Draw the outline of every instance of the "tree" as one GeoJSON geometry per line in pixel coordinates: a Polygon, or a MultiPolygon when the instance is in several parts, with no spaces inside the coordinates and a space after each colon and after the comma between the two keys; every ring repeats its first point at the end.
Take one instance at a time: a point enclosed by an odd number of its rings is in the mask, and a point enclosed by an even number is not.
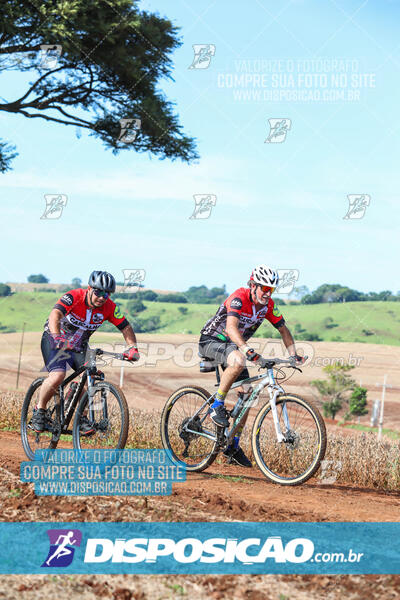
{"type": "Polygon", "coordinates": [[[143,300],[152,301],[156,301],[158,297],[158,294],[151,290],[147,290],[145,291],[140,293],[143,300]]]}
{"type": "Polygon", "coordinates": [[[0,283],[0,296],[2,297],[11,295],[11,287],[6,284],[0,283]]]}
{"type": "Polygon", "coordinates": [[[43,275],[44,274],[40,274],[34,275],[32,274],[27,278],[28,282],[33,283],[48,283],[49,281],[50,280],[43,275]]]}
{"type": "Polygon", "coordinates": [[[367,389],[359,386],[356,386],[353,390],[349,400],[349,410],[346,416],[350,419],[353,414],[358,417],[362,416],[368,413],[368,410],[366,409],[367,401],[367,389]]]}
{"type": "Polygon", "coordinates": [[[15,146],[2,142],[0,142],[0,173],[4,173],[11,169],[10,165],[12,161],[19,154],[15,150],[15,146]]]}
{"type": "Polygon", "coordinates": [[[158,297],[158,302],[163,302],[182,303],[187,303],[187,299],[185,295],[178,293],[171,293],[167,294],[160,294],[158,297]]]}
{"type": "MultiPolygon", "coordinates": [[[[116,154],[123,149],[133,149],[139,152],[149,152],[162,158],[179,159],[189,162],[198,158],[194,139],[184,134],[172,104],[156,86],[161,78],[172,78],[172,52],[181,45],[177,28],[167,18],[139,9],[137,0],[48,0],[44,3],[24,0],[3,0],[0,18],[0,71],[30,72],[32,79],[19,98],[0,99],[0,110],[33,119],[37,118],[85,130],[99,139],[116,154]]],[[[0,141],[0,172],[7,171],[15,155],[14,148],[0,141]]]]}
{"type": "Polygon", "coordinates": [[[214,287],[210,289],[204,285],[196,286],[192,286],[184,293],[189,303],[210,303],[214,304],[221,303],[226,299],[227,294],[226,289],[226,284],[220,287],[214,287]]]}
{"type": "Polygon", "coordinates": [[[80,278],[76,277],[72,279],[71,285],[72,285],[74,289],[76,288],[80,288],[82,283],[82,279],[80,278]]]}
{"type": "Polygon", "coordinates": [[[127,302],[127,309],[129,313],[129,314],[134,315],[145,310],[147,308],[146,307],[140,299],[134,299],[127,302]]]}
{"type": "Polygon", "coordinates": [[[331,329],[339,326],[338,325],[338,324],[333,321],[332,317],[329,317],[329,316],[322,320],[323,327],[326,329],[331,329]]]}
{"type": "Polygon", "coordinates": [[[148,319],[136,318],[134,319],[132,324],[135,332],[139,333],[143,333],[156,330],[160,328],[160,316],[156,315],[148,319]]]}
{"type": "Polygon", "coordinates": [[[325,415],[334,419],[336,414],[342,407],[342,403],[346,398],[344,393],[355,388],[355,381],[346,373],[354,368],[354,366],[348,365],[343,365],[336,362],[332,365],[325,366],[322,370],[328,374],[328,380],[315,380],[311,381],[311,386],[315,387],[322,397],[323,401],[323,410],[325,415]]]}
{"type": "Polygon", "coordinates": [[[310,293],[309,288],[304,285],[300,285],[302,286],[295,287],[290,295],[290,296],[294,296],[297,300],[301,301],[301,299],[305,296],[310,293]]]}

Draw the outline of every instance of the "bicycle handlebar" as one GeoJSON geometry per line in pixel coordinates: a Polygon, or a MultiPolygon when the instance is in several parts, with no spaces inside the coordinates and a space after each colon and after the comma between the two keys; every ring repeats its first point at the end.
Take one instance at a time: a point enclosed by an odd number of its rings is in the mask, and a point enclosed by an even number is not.
{"type": "Polygon", "coordinates": [[[108,355],[120,360],[129,360],[125,358],[123,353],[119,353],[111,352],[104,350],[100,348],[93,348],[93,349],[88,347],[86,350],[84,350],[70,349],[71,352],[79,354],[85,354],[88,350],[92,352],[97,356],[104,355],[108,355]]]}
{"type": "Polygon", "coordinates": [[[118,353],[106,351],[99,348],[97,348],[95,349],[96,355],[101,355],[105,354],[121,360],[130,361],[124,355],[124,353],[118,353]]]}
{"type": "MultiPolygon", "coordinates": [[[[260,367],[261,368],[271,368],[276,365],[281,364],[287,364],[288,366],[298,370],[300,371],[302,370],[296,365],[296,361],[294,357],[290,357],[289,359],[282,359],[278,358],[274,359],[263,359],[265,364],[260,367]]],[[[304,360],[306,361],[308,357],[304,355],[304,360]]]]}

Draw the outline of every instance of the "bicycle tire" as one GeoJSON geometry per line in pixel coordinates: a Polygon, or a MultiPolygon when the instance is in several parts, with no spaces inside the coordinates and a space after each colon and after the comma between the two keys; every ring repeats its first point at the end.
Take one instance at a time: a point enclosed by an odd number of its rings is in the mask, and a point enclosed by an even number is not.
{"type": "MultiPolygon", "coordinates": [[[[97,428],[94,434],[89,436],[82,435],[80,431],[80,421],[88,407],[88,391],[83,395],[76,410],[73,426],[73,438],[74,448],[79,449],[124,449],[127,440],[129,428],[129,411],[126,399],[122,390],[117,386],[103,381],[93,386],[94,394],[102,390],[110,392],[116,399],[120,417],[120,421],[113,420],[112,424],[110,424],[110,417],[104,418],[104,407],[103,400],[98,408],[92,408],[99,411],[96,417],[100,415],[100,411],[103,411],[103,418],[104,422],[100,421],[93,423],[97,428]],[[105,440],[106,434],[108,435],[108,441],[105,440]]],[[[107,411],[109,408],[109,402],[107,397],[107,411]]]]}
{"type": "Polygon", "coordinates": [[[319,468],[326,452],[327,437],[325,423],[319,411],[311,402],[293,394],[285,394],[277,398],[276,403],[282,433],[286,434],[283,418],[283,403],[285,403],[289,421],[293,426],[289,431],[289,441],[277,442],[275,427],[273,421],[270,402],[263,406],[256,416],[252,430],[251,438],[253,454],[258,467],[265,476],[274,483],[289,486],[301,485],[313,476],[319,468]],[[296,474],[290,473],[290,467],[294,468],[295,463],[302,470],[302,464],[308,461],[309,463],[303,472],[296,474]],[[299,407],[298,412],[300,416],[296,427],[295,406],[299,407]],[[278,469],[286,473],[277,474],[278,469]],[[313,427],[316,433],[311,432],[313,427]]]}
{"type": "MultiPolygon", "coordinates": [[[[179,427],[193,415],[210,396],[206,390],[197,386],[183,386],[175,391],[168,399],[162,411],[160,428],[161,430],[161,438],[163,447],[170,452],[173,461],[184,466],[187,471],[192,472],[201,472],[211,465],[219,452],[217,442],[194,434],[188,434],[186,440],[183,438],[185,432],[179,431],[179,427]],[[199,441],[196,447],[198,452],[205,451],[205,456],[198,462],[190,462],[202,456],[201,453],[198,457],[192,450],[192,455],[184,456],[186,441],[188,444],[186,451],[195,440],[199,441]],[[181,415],[173,409],[181,399],[181,415]],[[198,400],[190,401],[189,394],[194,395],[198,400]],[[186,402],[190,404],[186,408],[183,403],[186,395],[186,402]],[[197,407],[193,408],[197,401],[199,403],[197,407]]],[[[217,427],[207,415],[208,411],[206,406],[203,415],[203,423],[207,418],[207,427],[212,428],[211,431],[216,437],[216,431],[217,427]]]]}
{"type": "MultiPolygon", "coordinates": [[[[32,415],[28,416],[30,409],[33,410],[31,403],[34,395],[45,379],[43,376],[34,380],[29,387],[25,396],[21,412],[21,427],[20,429],[22,445],[25,453],[29,460],[34,460],[34,456],[35,450],[48,448],[53,449],[57,447],[58,441],[53,441],[53,434],[49,431],[45,431],[40,434],[35,434],[32,429],[32,433],[31,436],[28,435],[30,419],[32,415]],[[33,443],[35,435],[40,435],[40,443],[33,443]]],[[[51,400],[50,400],[47,406],[48,416],[52,415],[56,410],[56,418],[60,421],[60,411],[59,402],[58,404],[53,400],[53,405],[50,404],[51,400]]],[[[55,395],[53,395],[54,400],[55,395]]]]}

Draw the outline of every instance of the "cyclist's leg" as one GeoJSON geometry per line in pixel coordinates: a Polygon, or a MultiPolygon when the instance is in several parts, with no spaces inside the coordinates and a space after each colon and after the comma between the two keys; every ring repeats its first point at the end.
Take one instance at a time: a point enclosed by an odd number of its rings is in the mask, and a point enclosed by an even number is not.
{"type": "Polygon", "coordinates": [[[226,395],[230,388],[233,382],[235,382],[245,367],[246,359],[234,343],[221,341],[205,336],[201,336],[199,343],[199,353],[204,356],[215,361],[216,364],[221,364],[223,371],[220,383],[219,389],[226,395]]]}
{"type": "MultiPolygon", "coordinates": [[[[234,463],[241,466],[250,468],[252,466],[251,462],[245,454],[240,446],[240,438],[244,429],[249,414],[249,410],[242,419],[240,426],[236,431],[235,436],[230,446],[226,449],[224,453],[230,463],[234,463]]],[[[239,373],[235,380],[231,384],[251,377],[246,366],[239,373]]],[[[252,390],[252,386],[249,384],[244,384],[237,388],[239,396],[243,394],[249,394],[252,390]]],[[[231,356],[232,363],[235,359],[231,353],[228,357],[228,363],[231,356]]],[[[225,373],[225,370],[230,367],[221,366],[225,373]]]]}
{"type": "Polygon", "coordinates": [[[218,364],[222,365],[223,370],[219,387],[214,397],[215,399],[211,408],[210,417],[218,426],[225,427],[229,426],[228,416],[225,407],[225,398],[232,384],[243,370],[245,363],[245,357],[238,351],[237,347],[234,343],[221,341],[207,336],[201,336],[199,343],[199,354],[213,360],[218,364]]]}
{"type": "Polygon", "coordinates": [[[45,409],[49,400],[56,391],[58,387],[62,382],[65,376],[66,364],[70,354],[63,350],[58,350],[53,347],[51,337],[45,332],[42,337],[41,344],[41,349],[45,365],[45,369],[50,373],[43,383],[40,388],[38,406],[41,409],[45,409]]]}

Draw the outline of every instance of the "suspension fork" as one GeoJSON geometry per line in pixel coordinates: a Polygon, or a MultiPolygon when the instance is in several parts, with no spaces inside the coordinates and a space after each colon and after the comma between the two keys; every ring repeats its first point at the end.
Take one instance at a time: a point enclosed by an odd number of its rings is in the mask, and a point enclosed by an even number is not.
{"type": "MultiPolygon", "coordinates": [[[[270,404],[274,422],[277,439],[278,443],[286,441],[286,439],[282,432],[279,421],[276,404],[276,400],[279,395],[284,392],[283,388],[276,383],[272,369],[268,369],[269,381],[268,390],[270,397],[270,404]]],[[[290,428],[289,420],[286,405],[286,403],[283,403],[282,410],[284,422],[286,430],[289,430],[290,428]]]]}
{"type": "Polygon", "coordinates": [[[94,388],[93,379],[89,372],[88,375],[87,381],[88,391],[88,399],[89,409],[88,414],[89,412],[89,421],[93,423],[94,423],[94,395],[95,391],[94,388]]]}

